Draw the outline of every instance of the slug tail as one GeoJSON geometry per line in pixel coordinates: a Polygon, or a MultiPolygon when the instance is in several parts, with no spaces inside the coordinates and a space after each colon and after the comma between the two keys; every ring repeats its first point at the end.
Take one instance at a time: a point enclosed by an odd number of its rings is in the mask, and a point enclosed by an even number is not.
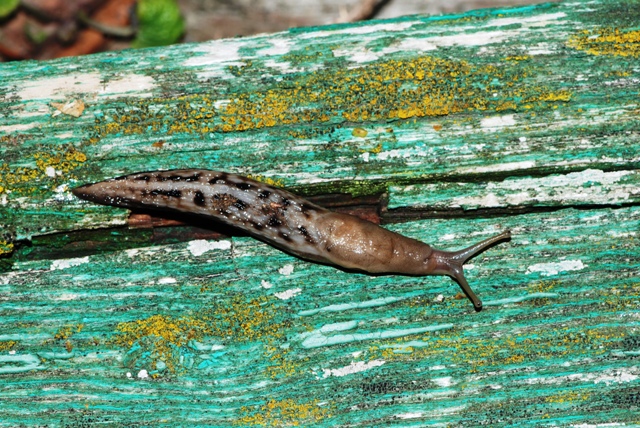
{"type": "Polygon", "coordinates": [[[476,311],[481,311],[483,306],[481,301],[470,287],[464,275],[463,265],[469,260],[500,241],[511,239],[511,234],[508,230],[482,241],[465,249],[453,252],[433,250],[433,256],[436,262],[434,272],[440,274],[445,274],[455,279],[461,287],[466,295],[472,303],[476,311]]]}

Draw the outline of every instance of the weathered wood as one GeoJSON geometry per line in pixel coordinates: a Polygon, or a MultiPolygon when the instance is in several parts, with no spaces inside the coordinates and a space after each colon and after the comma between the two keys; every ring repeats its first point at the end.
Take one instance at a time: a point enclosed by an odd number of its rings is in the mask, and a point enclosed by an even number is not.
{"type": "Polygon", "coordinates": [[[538,425],[637,424],[640,400],[638,240],[640,236],[638,98],[640,9],[636,1],[596,0],[474,12],[452,16],[412,17],[350,25],[299,29],[271,35],[51,61],[0,64],[0,273],[0,426],[104,424],[108,425],[311,426],[538,425]],[[458,249],[509,227],[514,240],[491,249],[467,265],[469,280],[487,308],[476,314],[453,281],[442,277],[367,276],[302,261],[244,236],[209,239],[229,230],[180,216],[164,221],[73,199],[69,187],[134,171],[185,167],[221,169],[250,175],[338,205],[352,205],[369,215],[376,203],[386,227],[446,249],[458,249]],[[86,107],[78,117],[55,113],[71,100],[82,100],[86,107]]]}

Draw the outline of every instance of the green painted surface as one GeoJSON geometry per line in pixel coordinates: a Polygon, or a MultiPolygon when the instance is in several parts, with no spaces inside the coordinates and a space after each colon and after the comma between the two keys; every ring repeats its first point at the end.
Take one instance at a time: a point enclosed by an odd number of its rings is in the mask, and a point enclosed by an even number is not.
{"type": "Polygon", "coordinates": [[[640,37],[638,1],[597,1],[478,11],[456,16],[412,17],[339,26],[297,29],[278,34],[43,62],[0,64],[0,426],[83,426],[92,424],[132,426],[417,426],[639,424],[640,355],[639,209],[638,205],[640,37]],[[467,268],[470,283],[485,303],[485,311],[476,314],[453,281],[443,277],[366,276],[302,261],[246,237],[206,241],[191,227],[127,228],[129,212],[80,202],[67,191],[75,185],[141,170],[184,167],[220,169],[249,175],[308,194],[350,193],[356,196],[389,195],[382,220],[413,219],[386,226],[444,249],[458,249],[510,227],[515,238],[475,258],[467,268]],[[51,103],[65,103],[81,99],[86,107],[79,117],[58,113],[51,103]],[[464,218],[416,220],[432,215],[464,218]]]}

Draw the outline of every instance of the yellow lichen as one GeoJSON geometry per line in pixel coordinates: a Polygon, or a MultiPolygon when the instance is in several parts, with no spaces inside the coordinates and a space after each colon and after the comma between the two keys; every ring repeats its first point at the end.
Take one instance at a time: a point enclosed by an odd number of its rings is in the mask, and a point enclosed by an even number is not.
{"type": "Polygon", "coordinates": [[[10,350],[18,343],[15,341],[10,341],[0,341],[0,352],[5,352],[10,350]]]}
{"type": "Polygon", "coordinates": [[[281,337],[288,323],[275,321],[274,317],[276,312],[273,305],[265,298],[247,300],[240,295],[202,310],[193,315],[177,318],[164,315],[154,315],[146,319],[120,323],[116,327],[116,334],[111,341],[118,346],[129,347],[143,339],[149,338],[155,355],[166,364],[170,371],[174,371],[176,366],[176,360],[175,350],[186,345],[191,340],[200,340],[206,337],[213,337],[240,342],[259,341],[270,343],[281,337]]]}
{"type": "Polygon", "coordinates": [[[567,403],[582,402],[587,401],[591,397],[591,393],[587,392],[582,392],[574,390],[569,390],[545,397],[545,401],[548,403],[567,403]]]}
{"type": "Polygon", "coordinates": [[[402,346],[402,339],[396,339],[394,347],[371,347],[369,351],[372,359],[379,355],[387,361],[417,361],[432,357],[439,358],[444,357],[456,364],[469,365],[474,371],[482,367],[503,367],[510,364],[519,365],[549,359],[570,356],[587,355],[591,356],[604,354],[620,340],[626,336],[623,330],[614,328],[590,329],[585,332],[575,332],[568,329],[547,331],[534,337],[527,337],[521,340],[517,337],[505,337],[492,339],[463,337],[461,332],[424,337],[427,346],[411,348],[411,353],[407,348],[402,346]]]}
{"type": "Polygon", "coordinates": [[[14,244],[10,242],[4,240],[0,240],[0,255],[9,254],[13,252],[14,248],[14,244]]]}
{"type": "Polygon", "coordinates": [[[615,28],[603,28],[594,30],[584,30],[570,37],[567,45],[578,50],[584,51],[592,55],[609,55],[627,57],[640,57],[640,30],[630,30],[626,31],[615,28]]]}
{"type": "Polygon", "coordinates": [[[329,409],[319,406],[317,399],[307,403],[299,403],[292,399],[285,399],[280,401],[270,400],[263,405],[250,407],[245,405],[239,410],[243,415],[236,421],[236,425],[253,426],[257,425],[262,426],[282,427],[285,426],[307,426],[313,423],[317,423],[330,416],[329,409]]]}
{"type": "Polygon", "coordinates": [[[385,60],[358,68],[335,69],[332,73],[311,72],[295,80],[288,80],[286,86],[273,85],[261,91],[239,92],[222,104],[210,94],[197,94],[172,98],[157,98],[141,100],[132,104],[124,111],[120,107],[110,114],[107,108],[104,117],[97,119],[90,141],[95,142],[107,134],[170,133],[188,133],[233,132],[287,125],[374,121],[439,116],[474,111],[517,109],[543,107],[548,103],[569,101],[569,92],[557,92],[543,85],[532,85],[524,82],[532,73],[529,67],[519,65],[526,57],[514,57],[520,61],[510,61],[502,65],[475,65],[462,61],[423,56],[406,60],[385,60]]]}
{"type": "Polygon", "coordinates": [[[273,346],[267,346],[266,349],[265,356],[272,364],[266,368],[266,375],[271,378],[288,377],[292,377],[298,373],[301,366],[309,360],[307,357],[302,358],[296,357],[290,353],[289,349],[283,349],[273,346]]]}
{"type": "Polygon", "coordinates": [[[352,132],[352,136],[362,138],[366,137],[368,133],[364,128],[356,127],[358,128],[354,128],[352,132]]]}
{"type": "Polygon", "coordinates": [[[72,336],[73,334],[80,333],[84,327],[84,324],[76,324],[74,325],[68,325],[60,328],[54,335],[54,340],[65,340],[72,336]]]}
{"type": "Polygon", "coordinates": [[[61,149],[57,148],[50,151],[40,151],[33,154],[32,157],[34,166],[27,166],[15,168],[11,168],[8,164],[0,164],[0,192],[8,190],[14,191],[21,187],[24,192],[23,186],[28,183],[32,183],[39,180],[50,180],[53,175],[63,174],[67,175],[82,165],[87,159],[85,154],[72,147],[61,149]]]}
{"type": "Polygon", "coordinates": [[[505,57],[505,61],[513,61],[515,62],[531,60],[529,59],[533,58],[529,55],[513,55],[515,56],[511,56],[505,57]]]}
{"type": "Polygon", "coordinates": [[[260,182],[270,185],[278,187],[284,187],[285,184],[283,180],[279,179],[274,179],[260,175],[256,175],[248,174],[247,177],[260,182]]]}
{"type": "Polygon", "coordinates": [[[548,292],[553,289],[561,282],[557,280],[552,281],[545,281],[535,282],[529,285],[528,288],[529,292],[534,293],[539,293],[548,292]]]}

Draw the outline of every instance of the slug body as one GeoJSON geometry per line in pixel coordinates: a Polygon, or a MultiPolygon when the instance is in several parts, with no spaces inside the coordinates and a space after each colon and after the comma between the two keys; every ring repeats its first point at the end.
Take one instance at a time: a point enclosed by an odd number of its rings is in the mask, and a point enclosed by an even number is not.
{"type": "Polygon", "coordinates": [[[216,171],[188,169],[137,173],[79,187],[72,191],[77,197],[102,204],[130,208],[172,210],[205,216],[240,229],[278,248],[302,258],[364,272],[413,275],[449,275],[459,283],[477,311],[481,310],[482,303],[468,285],[461,267],[466,261],[497,242],[511,238],[508,230],[461,251],[451,252],[437,250],[422,242],[403,236],[351,215],[332,212],[284,190],[238,175],[216,171]]]}

